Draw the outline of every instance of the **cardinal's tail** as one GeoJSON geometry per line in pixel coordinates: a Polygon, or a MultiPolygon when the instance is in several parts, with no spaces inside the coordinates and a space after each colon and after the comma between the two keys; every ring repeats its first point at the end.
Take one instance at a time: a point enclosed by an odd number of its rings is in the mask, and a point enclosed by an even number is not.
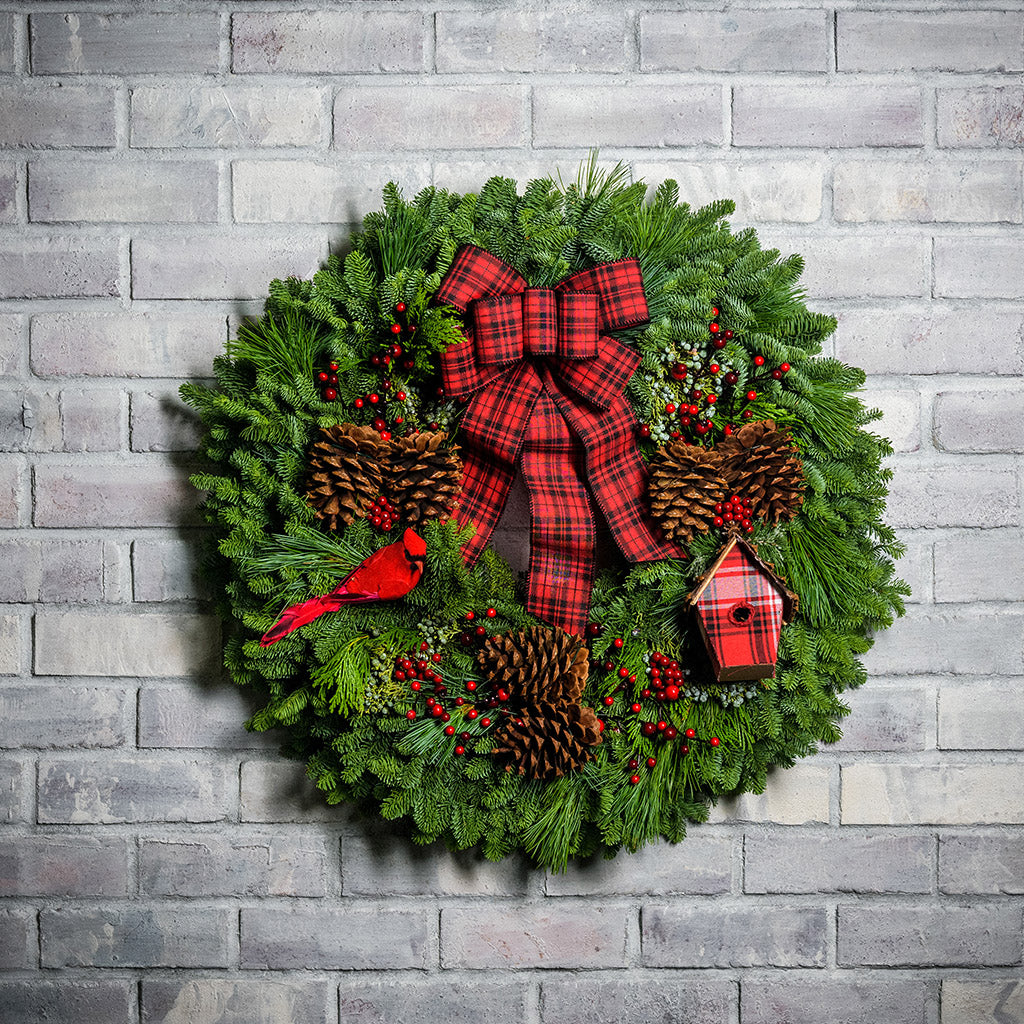
{"type": "Polygon", "coordinates": [[[334,600],[327,600],[331,595],[315,597],[294,605],[285,610],[277,622],[260,640],[260,647],[266,647],[270,646],[295,630],[317,618],[324,613],[338,607],[334,600]]]}

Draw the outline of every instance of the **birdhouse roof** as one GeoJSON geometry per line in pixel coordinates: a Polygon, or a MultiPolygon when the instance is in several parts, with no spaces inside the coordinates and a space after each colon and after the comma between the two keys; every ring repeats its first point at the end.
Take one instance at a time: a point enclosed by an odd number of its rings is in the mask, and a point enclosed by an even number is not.
{"type": "Polygon", "coordinates": [[[787,588],[779,577],[770,566],[759,558],[753,546],[733,535],[725,544],[694,590],[687,596],[687,601],[691,606],[695,606],[707,587],[714,578],[719,569],[734,547],[738,547],[763,576],[781,595],[783,602],[783,622],[791,621],[798,608],[798,596],[787,588]]]}

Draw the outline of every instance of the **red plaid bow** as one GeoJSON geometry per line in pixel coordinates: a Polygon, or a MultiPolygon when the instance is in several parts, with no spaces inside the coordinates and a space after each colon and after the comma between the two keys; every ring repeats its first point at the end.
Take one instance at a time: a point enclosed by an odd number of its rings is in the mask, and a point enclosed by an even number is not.
{"type": "Polygon", "coordinates": [[[475,525],[475,535],[462,552],[471,565],[485,548],[503,510],[519,459],[532,504],[529,611],[577,634],[585,626],[594,571],[595,528],[586,483],[623,554],[632,562],[680,556],[680,549],[662,539],[645,511],[646,471],[635,445],[635,419],[621,391],[639,364],[639,355],[605,333],[647,321],[648,313],[640,268],[634,258],[603,264],[571,276],[552,289],[534,289],[513,269],[481,247],[461,247],[437,297],[467,315],[466,340],[447,349],[440,361],[446,394],[471,401],[462,420],[464,469],[458,521],[475,525]]]}

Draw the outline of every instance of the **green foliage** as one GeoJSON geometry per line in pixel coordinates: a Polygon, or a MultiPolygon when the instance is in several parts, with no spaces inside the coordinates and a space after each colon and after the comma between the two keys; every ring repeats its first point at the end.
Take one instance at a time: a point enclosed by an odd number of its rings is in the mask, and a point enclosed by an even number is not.
{"type": "MultiPolygon", "coordinates": [[[[248,724],[256,730],[277,729],[330,803],[353,801],[393,819],[407,818],[416,842],[441,841],[497,859],[518,848],[557,871],[571,858],[638,848],[662,835],[677,842],[722,794],[764,790],[771,768],[786,766],[839,736],[838,721],[849,711],[837,695],[865,681],[858,657],[870,647],[870,631],[890,625],[908,591],[892,567],[902,548],[883,521],[889,444],[864,429],[874,418],[856,399],[864,374],[818,353],[836,321],[806,308],[798,284],[803,260],[761,248],[754,231],[730,231],[726,199],[695,211],[680,201],[676,183],[666,181],[650,195],[620,167],[604,172],[593,159],[568,184],[540,178],[520,191],[510,179],[493,178],[476,194],[461,196],[430,187],[408,201],[394,184],[385,188],[383,209],[368,215],[347,256],[332,255],[310,281],[272,281],[263,318],[245,322],[213,366],[214,385],[185,384],[180,393],[203,417],[205,469],[193,477],[216,543],[208,561],[226,626],[224,663],[234,682],[257,689],[262,703],[248,724]],[[744,410],[742,395],[757,376],[755,356],[792,366],[786,378],[762,385],[750,411],[790,428],[803,460],[807,491],[799,516],[777,528],[758,525],[752,540],[800,596],[801,612],[782,632],[777,673],[736,700],[711,678],[684,600],[716,555],[721,536],[698,536],[684,559],[605,570],[593,589],[591,616],[603,629],[589,641],[592,665],[584,702],[599,709],[608,727],[583,770],[548,784],[526,780],[496,763],[483,717],[469,718],[479,669],[462,636],[468,613],[495,609],[489,632],[520,630],[532,622],[510,568],[491,549],[468,571],[458,551],[469,535],[452,521],[422,524],[428,547],[423,581],[402,601],[354,606],[323,616],[266,649],[257,642],[286,606],[330,590],[379,547],[391,541],[360,519],[336,535],[325,533],[305,499],[307,453],[319,430],[341,422],[370,423],[378,410],[355,399],[379,392],[394,415],[399,390],[404,429],[424,429],[435,422],[458,442],[458,409],[437,392],[438,355],[464,339],[460,317],[431,301],[460,244],[478,243],[514,266],[535,286],[548,286],[596,262],[634,256],[641,266],[652,321],[620,335],[642,358],[626,393],[640,420],[661,431],[666,402],[681,403],[695,382],[674,379],[673,366],[718,360],[738,375],[734,390],[722,389],[706,445],[744,410]],[[402,659],[427,650],[439,653],[454,731],[451,737],[395,672],[402,659]],[[655,650],[688,667],[688,696],[654,706],[641,694],[655,650]],[[641,728],[653,716],[679,732],[696,731],[688,753],[641,728]],[[708,324],[713,306],[735,336],[711,352],[708,324]],[[337,365],[337,402],[327,402],[315,378],[331,361],[337,365]],[[404,351],[383,369],[370,365],[394,344],[397,322],[404,351]]],[[[656,449],[657,437],[640,445],[646,458],[656,449]]]]}

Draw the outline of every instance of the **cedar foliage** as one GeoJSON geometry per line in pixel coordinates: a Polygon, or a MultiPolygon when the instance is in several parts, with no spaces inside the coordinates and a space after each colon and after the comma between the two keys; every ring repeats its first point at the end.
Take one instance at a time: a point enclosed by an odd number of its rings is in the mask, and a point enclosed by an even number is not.
{"type": "MultiPolygon", "coordinates": [[[[864,374],[818,353],[836,321],[806,308],[797,285],[803,261],[761,248],[753,230],[730,231],[728,200],[691,211],[668,180],[651,196],[620,169],[603,174],[591,160],[575,182],[531,181],[521,195],[512,180],[492,177],[478,193],[461,196],[430,187],[408,202],[392,184],[344,258],[334,254],[310,281],[274,281],[262,319],[246,323],[214,364],[215,386],[185,384],[180,393],[199,411],[206,428],[202,449],[210,468],[194,477],[215,542],[209,559],[226,625],[224,662],[235,683],[256,687],[264,699],[249,726],[283,731],[287,753],[302,759],[329,803],[354,801],[389,818],[407,818],[415,841],[481,849],[495,860],[520,847],[542,865],[563,870],[569,858],[636,848],[661,836],[677,842],[721,794],[763,790],[771,767],[788,765],[841,735],[836,721],[849,711],[839,695],[866,679],[857,657],[871,647],[870,631],[890,626],[908,589],[893,573],[900,546],[883,520],[889,444],[865,429],[876,417],[855,398],[864,374]],[[800,597],[800,614],[783,632],[777,674],[739,705],[718,701],[702,676],[700,640],[679,610],[688,591],[713,559],[721,539],[714,531],[695,536],[687,558],[606,571],[594,587],[591,616],[604,627],[588,644],[594,660],[582,703],[598,709],[609,725],[584,768],[547,784],[504,772],[491,754],[494,742],[477,720],[458,722],[471,735],[462,758],[434,720],[404,717],[415,696],[391,678],[394,662],[431,634],[453,694],[476,672],[475,651],[458,643],[458,625],[472,609],[497,608],[491,631],[514,632],[533,626],[507,565],[490,550],[471,573],[458,556],[463,537],[454,522],[420,524],[429,549],[423,582],[402,602],[352,606],[321,618],[267,649],[257,642],[285,606],[332,588],[365,557],[386,542],[361,519],[328,536],[304,498],[308,450],[321,431],[348,420],[369,424],[373,410],[353,413],[352,400],[378,385],[367,358],[389,343],[395,305],[403,301],[418,329],[411,364],[391,376],[409,396],[404,411],[410,429],[440,421],[457,438],[458,411],[436,397],[436,354],[461,339],[459,318],[430,302],[460,243],[480,244],[517,268],[535,286],[546,286],[597,262],[635,255],[642,266],[652,321],[619,336],[636,345],[644,361],[626,390],[640,421],[655,422],[665,393],[686,391],[668,373],[673,363],[708,344],[708,309],[715,304],[736,335],[719,357],[739,374],[738,395],[755,375],[754,355],[793,366],[786,378],[762,388],[752,412],[790,431],[803,463],[807,496],[796,518],[777,527],[759,523],[751,539],[800,597]],[[630,714],[654,650],[688,664],[705,695],[630,714]],[[689,753],[641,733],[641,720],[656,716],[698,733],[689,753]],[[312,378],[329,360],[338,364],[338,401],[325,403],[312,378]],[[618,690],[619,675],[602,670],[606,657],[637,676],[637,687],[618,690]],[[658,759],[638,785],[629,785],[628,760],[658,759]]],[[[731,413],[723,394],[718,423],[731,413]]]]}

